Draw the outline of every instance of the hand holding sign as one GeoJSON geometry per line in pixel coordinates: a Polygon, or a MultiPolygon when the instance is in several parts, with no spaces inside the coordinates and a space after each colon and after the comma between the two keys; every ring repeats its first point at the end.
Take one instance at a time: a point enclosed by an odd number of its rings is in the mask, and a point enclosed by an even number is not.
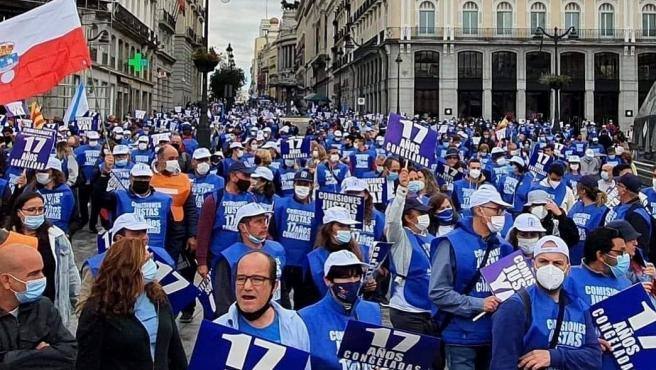
{"type": "Polygon", "coordinates": [[[409,183],[409,172],[406,166],[405,168],[401,169],[399,175],[399,185],[404,186],[402,187],[407,187],[409,183]]]}
{"type": "Polygon", "coordinates": [[[24,128],[17,136],[10,155],[10,166],[39,170],[44,170],[51,152],[54,146],[56,134],[55,130],[43,129],[24,128]]]}

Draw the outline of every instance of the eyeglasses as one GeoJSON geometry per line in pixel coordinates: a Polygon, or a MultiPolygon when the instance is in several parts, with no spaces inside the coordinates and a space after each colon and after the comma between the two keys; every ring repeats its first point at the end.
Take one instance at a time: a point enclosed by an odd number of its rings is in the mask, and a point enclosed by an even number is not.
{"type": "Polygon", "coordinates": [[[248,275],[237,275],[236,278],[236,284],[240,286],[241,286],[245,285],[248,280],[250,280],[252,285],[256,287],[262,286],[265,281],[274,280],[272,279],[267,277],[256,275],[246,276],[248,275]]]}
{"type": "Polygon", "coordinates": [[[481,206],[481,208],[484,208],[489,209],[494,211],[496,215],[501,215],[505,209],[501,208],[486,206],[481,206]]]}
{"type": "Polygon", "coordinates": [[[30,208],[25,208],[20,210],[24,212],[24,213],[35,214],[40,214],[45,212],[45,207],[32,207],[30,208]]]}

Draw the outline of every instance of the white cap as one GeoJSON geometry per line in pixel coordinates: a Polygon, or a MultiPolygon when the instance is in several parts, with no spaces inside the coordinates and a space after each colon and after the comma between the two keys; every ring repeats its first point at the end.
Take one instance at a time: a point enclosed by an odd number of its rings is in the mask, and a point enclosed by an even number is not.
{"type": "Polygon", "coordinates": [[[590,157],[594,157],[595,155],[595,153],[593,149],[586,149],[585,154],[586,156],[590,157]]]}
{"type": "Polygon", "coordinates": [[[343,207],[335,206],[336,207],[331,207],[325,210],[323,217],[323,224],[327,224],[332,222],[336,222],[345,225],[356,225],[361,223],[355,220],[354,220],[351,214],[347,209],[343,207]]]}
{"type": "Polygon", "coordinates": [[[358,192],[368,190],[368,185],[366,181],[353,176],[345,178],[342,182],[341,187],[341,193],[345,193],[349,191],[358,192]]]}
{"type": "Polygon", "coordinates": [[[548,193],[545,191],[540,189],[536,189],[529,192],[527,196],[527,202],[523,205],[527,206],[531,206],[536,204],[541,205],[547,204],[549,197],[548,193]]]}
{"type": "Polygon", "coordinates": [[[143,217],[137,214],[133,213],[124,213],[115,219],[113,226],[110,230],[112,237],[117,233],[124,229],[135,231],[147,231],[150,227],[143,217]]]}
{"type": "Polygon", "coordinates": [[[62,132],[69,131],[69,130],[68,126],[64,125],[60,125],[58,128],[58,131],[62,132]]]}
{"type": "Polygon", "coordinates": [[[124,131],[122,127],[118,126],[117,126],[112,129],[113,134],[114,133],[118,133],[123,134],[124,131]]]}
{"type": "Polygon", "coordinates": [[[492,186],[482,186],[472,193],[470,197],[470,208],[480,206],[489,203],[493,203],[502,206],[506,208],[512,207],[507,203],[502,200],[500,195],[498,191],[492,186]]]}
{"type": "Polygon", "coordinates": [[[560,253],[564,255],[569,259],[569,249],[566,243],[560,238],[556,236],[551,235],[547,235],[539,239],[536,244],[534,250],[533,257],[535,258],[539,255],[545,253],[560,253]]]}
{"type": "Polygon", "coordinates": [[[580,157],[577,155],[573,155],[569,157],[568,160],[569,163],[580,163],[580,157]]]}
{"type": "Polygon", "coordinates": [[[87,138],[91,140],[98,140],[100,137],[99,133],[95,131],[87,131],[86,134],[87,138]]]}
{"type": "Polygon", "coordinates": [[[511,163],[515,163],[523,167],[525,166],[525,162],[521,157],[517,156],[513,156],[510,160],[509,162],[511,163]]]}
{"type": "Polygon", "coordinates": [[[342,132],[338,130],[337,130],[335,131],[334,131],[333,135],[336,137],[342,137],[342,132]]]}
{"type": "Polygon", "coordinates": [[[205,148],[197,148],[193,153],[192,158],[195,159],[210,158],[211,156],[209,149],[205,148]]]}
{"type": "Polygon", "coordinates": [[[269,127],[265,127],[264,129],[263,127],[263,132],[267,132],[271,133],[272,131],[273,130],[269,127]]]}
{"type": "Polygon", "coordinates": [[[522,213],[516,218],[511,229],[516,229],[523,232],[546,232],[546,229],[542,225],[538,217],[530,213],[522,213]]]}
{"type": "Polygon", "coordinates": [[[238,148],[242,149],[244,148],[241,142],[231,142],[229,148],[232,149],[238,148]]]}
{"type": "Polygon", "coordinates": [[[259,141],[263,141],[264,139],[264,135],[262,131],[259,131],[256,136],[255,139],[255,140],[259,141]]]}
{"type": "Polygon", "coordinates": [[[153,172],[149,166],[143,163],[138,163],[134,165],[130,171],[130,176],[137,177],[146,176],[151,177],[153,176],[153,172]]]}
{"type": "Polygon", "coordinates": [[[112,154],[115,155],[126,155],[130,153],[128,146],[124,145],[116,145],[113,149],[112,154]]]}
{"type": "Polygon", "coordinates": [[[500,147],[493,147],[491,151],[491,154],[499,154],[507,152],[502,148],[500,147]]]}
{"type": "Polygon", "coordinates": [[[348,266],[359,265],[363,267],[368,267],[369,265],[360,261],[356,255],[352,252],[347,250],[341,250],[330,253],[324,263],[324,276],[328,276],[331,268],[337,266],[348,266]]]}
{"type": "Polygon", "coordinates": [[[263,207],[258,203],[252,202],[254,203],[248,203],[240,207],[237,211],[235,217],[235,225],[237,225],[241,222],[243,218],[247,218],[252,217],[263,215],[271,214],[273,212],[263,207]]]}
{"type": "Polygon", "coordinates": [[[262,178],[268,181],[273,181],[274,177],[273,173],[270,169],[266,167],[261,166],[256,168],[254,172],[251,174],[251,178],[262,178]]]}
{"type": "Polygon", "coordinates": [[[149,142],[149,140],[148,136],[144,135],[143,135],[138,138],[138,142],[142,142],[147,143],[149,142]]]}
{"type": "Polygon", "coordinates": [[[265,149],[276,149],[277,147],[276,143],[272,141],[268,141],[260,148],[265,149]]]}
{"type": "Polygon", "coordinates": [[[61,161],[58,159],[54,157],[49,157],[48,160],[45,170],[52,169],[56,170],[63,173],[61,161]]]}

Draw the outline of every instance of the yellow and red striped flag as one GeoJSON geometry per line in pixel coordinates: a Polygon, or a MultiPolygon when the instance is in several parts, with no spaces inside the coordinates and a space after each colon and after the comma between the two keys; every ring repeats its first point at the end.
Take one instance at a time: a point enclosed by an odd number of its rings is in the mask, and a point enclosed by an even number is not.
{"type": "Polygon", "coordinates": [[[43,126],[46,122],[41,111],[41,107],[35,101],[31,105],[30,109],[31,113],[31,119],[33,123],[33,127],[39,129],[43,127],[43,126]]]}

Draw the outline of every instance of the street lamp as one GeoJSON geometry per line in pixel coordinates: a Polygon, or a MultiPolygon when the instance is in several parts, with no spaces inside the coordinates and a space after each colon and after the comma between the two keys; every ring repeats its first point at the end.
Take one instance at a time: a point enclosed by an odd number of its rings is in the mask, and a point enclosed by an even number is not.
{"type": "MultiPolygon", "coordinates": [[[[555,55],[555,75],[560,77],[559,65],[558,42],[566,37],[571,34],[573,37],[576,36],[576,27],[571,26],[563,33],[559,33],[558,27],[554,27],[554,31],[553,34],[549,34],[541,27],[537,27],[535,31],[535,36],[540,38],[540,40],[544,36],[554,41],[555,55]]],[[[560,87],[555,87],[555,105],[554,126],[554,130],[559,131],[560,129],[560,87]]],[[[542,42],[540,47],[541,49],[542,42]]]]}
{"type": "Polygon", "coordinates": [[[399,53],[395,61],[397,64],[397,99],[396,106],[397,108],[396,113],[400,115],[400,66],[403,61],[399,51],[399,53]]]}

